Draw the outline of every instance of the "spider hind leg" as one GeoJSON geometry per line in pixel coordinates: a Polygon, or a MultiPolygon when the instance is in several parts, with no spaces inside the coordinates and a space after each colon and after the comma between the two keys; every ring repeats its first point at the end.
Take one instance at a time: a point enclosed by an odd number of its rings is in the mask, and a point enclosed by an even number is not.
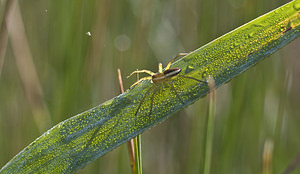
{"type": "Polygon", "coordinates": [[[158,88],[156,87],[153,92],[151,99],[151,103],[150,108],[149,117],[151,115],[153,106],[154,97],[156,93],[158,88]]]}
{"type": "Polygon", "coordinates": [[[178,77],[180,77],[194,80],[199,82],[206,83],[208,83],[206,81],[202,81],[196,78],[182,75],[178,75],[178,77]]]}
{"type": "Polygon", "coordinates": [[[179,95],[176,89],[172,83],[170,82],[168,83],[174,91],[177,97],[184,106],[184,103],[180,96],[179,95]]]}
{"type": "Polygon", "coordinates": [[[155,88],[156,90],[156,86],[154,84],[152,87],[147,90],[142,99],[135,113],[135,116],[137,116],[137,114],[142,104],[150,91],[155,88]]]}

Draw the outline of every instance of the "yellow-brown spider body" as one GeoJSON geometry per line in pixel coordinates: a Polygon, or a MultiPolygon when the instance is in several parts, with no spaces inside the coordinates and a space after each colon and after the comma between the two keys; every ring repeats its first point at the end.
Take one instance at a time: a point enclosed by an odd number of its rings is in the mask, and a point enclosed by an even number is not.
{"type": "Polygon", "coordinates": [[[181,69],[179,68],[171,68],[167,70],[166,70],[162,73],[157,73],[153,75],[152,76],[152,82],[155,84],[160,84],[160,83],[170,79],[173,77],[177,76],[181,71],[181,69]]]}
{"type": "Polygon", "coordinates": [[[178,99],[180,100],[183,105],[184,103],[178,94],[177,91],[170,80],[171,80],[176,77],[188,78],[189,79],[195,80],[199,82],[207,83],[207,82],[199,80],[195,78],[187,76],[179,75],[179,73],[183,70],[179,68],[170,68],[171,65],[173,61],[177,58],[182,55],[186,55],[186,53],[183,53],[179,54],[169,62],[167,66],[163,72],[162,68],[162,64],[160,62],[158,67],[159,71],[158,73],[154,73],[148,70],[138,70],[131,73],[127,78],[136,73],[146,73],[150,75],[150,76],[142,78],[138,81],[133,84],[130,88],[136,85],[142,81],[145,80],[151,80],[152,83],[154,83],[154,85],[146,91],[146,92],[139,105],[135,114],[136,116],[140,108],[148,93],[153,89],[154,89],[151,99],[150,111],[149,115],[151,115],[153,104],[154,97],[156,92],[157,92],[157,87],[161,85],[159,84],[165,83],[171,86],[171,87],[174,91],[178,99]]]}

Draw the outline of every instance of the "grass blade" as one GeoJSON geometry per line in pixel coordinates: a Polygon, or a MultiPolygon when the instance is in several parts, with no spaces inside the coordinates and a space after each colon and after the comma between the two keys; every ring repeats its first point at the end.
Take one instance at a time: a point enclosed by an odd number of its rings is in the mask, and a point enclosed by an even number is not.
{"type": "Polygon", "coordinates": [[[213,142],[213,138],[215,114],[215,103],[216,105],[215,98],[215,84],[213,79],[212,78],[208,78],[208,84],[210,89],[209,100],[209,112],[207,122],[207,128],[205,150],[204,170],[203,174],[209,174],[210,172],[211,161],[213,142]]]}
{"type": "MultiPolygon", "coordinates": [[[[151,116],[148,115],[151,102],[149,97],[145,99],[137,116],[134,115],[137,107],[144,94],[152,85],[150,81],[145,81],[139,84],[132,89],[106,102],[87,111],[77,115],[58,124],[37,139],[16,156],[0,170],[0,173],[50,173],[73,173],[82,168],[104,154],[159,123],[178,111],[183,109],[205,95],[209,92],[209,87],[204,83],[198,83],[188,79],[176,78],[173,82],[174,86],[185,103],[183,104],[179,101],[170,87],[161,88],[156,95],[151,116]]],[[[181,74],[203,80],[210,76],[214,78],[216,87],[220,86],[249,68],[288,43],[299,36],[300,32],[300,0],[295,0],[277,9],[254,20],[196,50],[174,63],[171,67],[177,67],[182,69],[181,74]]]]}

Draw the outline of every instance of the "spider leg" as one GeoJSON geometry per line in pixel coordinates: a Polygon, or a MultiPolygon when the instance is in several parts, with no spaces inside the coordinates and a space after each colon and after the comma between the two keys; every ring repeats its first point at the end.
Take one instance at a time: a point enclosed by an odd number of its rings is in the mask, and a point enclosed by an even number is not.
{"type": "Polygon", "coordinates": [[[198,81],[199,82],[208,83],[206,81],[202,81],[193,77],[186,76],[180,75],[176,75],[179,77],[186,78],[198,81]]]}
{"type": "Polygon", "coordinates": [[[148,94],[152,89],[156,87],[154,84],[152,87],[147,90],[142,99],[139,105],[135,114],[136,117],[137,115],[137,114],[143,102],[148,94]]]}
{"type": "Polygon", "coordinates": [[[146,73],[152,76],[152,75],[156,74],[148,70],[135,70],[137,71],[133,71],[129,76],[126,77],[128,78],[134,74],[137,73],[146,73]]]}
{"type": "Polygon", "coordinates": [[[190,53],[180,53],[170,61],[166,67],[165,70],[169,69],[171,65],[178,57],[187,55],[188,54],[190,53]]]}
{"type": "Polygon", "coordinates": [[[159,63],[158,66],[159,73],[163,73],[163,70],[162,63],[159,63]]]}
{"type": "Polygon", "coordinates": [[[155,88],[152,95],[151,100],[150,110],[149,115],[150,116],[152,112],[153,104],[154,97],[156,93],[158,88],[155,88]]]}
{"type": "Polygon", "coordinates": [[[142,78],[136,82],[132,85],[129,87],[131,88],[139,83],[144,80],[151,80],[153,78],[150,76],[142,78]]]}
{"type": "Polygon", "coordinates": [[[179,97],[179,99],[183,105],[184,103],[182,99],[181,99],[177,92],[177,91],[171,82],[168,83],[174,91],[177,97],[178,99],[179,97]]]}

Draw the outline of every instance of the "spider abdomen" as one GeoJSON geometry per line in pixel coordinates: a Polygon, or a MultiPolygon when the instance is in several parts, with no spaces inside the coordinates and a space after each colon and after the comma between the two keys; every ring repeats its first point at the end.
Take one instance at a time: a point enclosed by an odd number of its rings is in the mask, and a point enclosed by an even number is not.
{"type": "Polygon", "coordinates": [[[171,68],[166,70],[162,73],[157,73],[153,75],[152,76],[152,82],[156,84],[158,84],[162,82],[167,79],[171,78],[177,75],[181,72],[181,69],[179,68],[171,68]]]}
{"type": "Polygon", "coordinates": [[[179,74],[180,73],[182,69],[178,68],[172,68],[168,69],[163,72],[166,78],[170,78],[175,76],[179,74]]]}

